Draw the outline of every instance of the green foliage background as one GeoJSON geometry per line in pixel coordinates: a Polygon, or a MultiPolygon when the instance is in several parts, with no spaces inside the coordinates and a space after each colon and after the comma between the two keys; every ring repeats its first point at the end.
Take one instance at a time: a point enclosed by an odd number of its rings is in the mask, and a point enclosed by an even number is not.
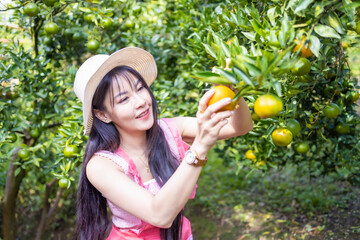
{"type": "MultiPolygon", "coordinates": [[[[113,52],[126,46],[136,46],[144,48],[153,54],[157,62],[159,75],[152,88],[159,103],[161,117],[195,115],[199,98],[211,85],[211,76],[231,84],[243,93],[251,109],[257,96],[266,93],[272,93],[281,97],[285,106],[284,110],[275,118],[254,121],[254,130],[246,136],[219,142],[211,155],[220,156],[225,166],[237,166],[232,171],[235,177],[238,172],[259,169],[266,173],[272,168],[282,167],[291,162],[308,171],[311,177],[333,173],[355,185],[360,182],[359,118],[356,112],[358,106],[347,98],[350,92],[357,91],[360,68],[359,49],[359,33],[356,28],[359,21],[359,3],[348,0],[340,1],[282,0],[264,1],[143,1],[103,1],[93,0],[77,2],[60,0],[48,5],[36,0],[41,12],[35,17],[27,17],[23,11],[24,1],[13,1],[6,8],[14,11],[4,11],[0,33],[2,37],[0,53],[1,88],[0,109],[0,184],[4,190],[10,161],[16,165],[15,176],[23,172],[28,173],[21,184],[18,200],[21,206],[32,205],[31,211],[35,212],[43,207],[42,198],[47,184],[62,179],[68,179],[68,188],[63,190],[60,205],[72,205],[65,197],[74,194],[86,140],[83,134],[81,105],[73,93],[72,86],[76,70],[85,59],[93,54],[113,52]],[[305,82],[290,72],[300,55],[291,51],[294,46],[294,40],[308,34],[314,55],[309,58],[312,68],[305,82]],[[278,147],[273,144],[270,135],[274,129],[285,126],[287,120],[293,118],[300,122],[301,132],[288,147],[278,147]],[[338,104],[343,111],[337,119],[328,119],[323,116],[323,109],[331,102],[338,104]],[[310,151],[302,156],[294,151],[295,144],[306,141],[311,145],[310,151]],[[44,25],[50,21],[56,22],[60,29],[55,35],[48,35],[44,30],[44,25]],[[80,151],[70,158],[65,157],[63,151],[66,145],[78,145],[80,151]],[[338,134],[334,128],[340,123],[350,126],[350,133],[338,134]],[[88,40],[98,40],[100,47],[95,51],[89,51],[86,46],[88,40]],[[27,159],[20,159],[16,154],[19,149],[27,149],[31,156],[27,159]],[[257,161],[246,159],[245,152],[250,149],[256,151],[257,161]],[[228,57],[239,64],[229,70],[224,69],[228,57]],[[38,138],[31,137],[30,131],[34,129],[39,129],[41,134],[38,138]],[[108,28],[102,25],[103,19],[112,19],[112,26],[108,28]],[[16,134],[17,140],[13,143],[9,139],[10,134],[16,134]],[[83,18],[90,14],[91,23],[83,18]],[[236,74],[236,67],[242,71],[241,75],[236,74]],[[217,73],[211,72],[215,66],[217,73]]],[[[58,190],[53,188],[49,199],[55,199],[58,190]]],[[[4,191],[0,195],[4,199],[4,191]]]]}

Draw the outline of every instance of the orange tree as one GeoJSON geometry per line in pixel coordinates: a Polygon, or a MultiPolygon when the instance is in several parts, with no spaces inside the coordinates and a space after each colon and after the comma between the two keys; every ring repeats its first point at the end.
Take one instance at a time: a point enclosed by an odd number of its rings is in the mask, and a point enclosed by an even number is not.
{"type": "MultiPolygon", "coordinates": [[[[83,148],[87,138],[83,136],[81,105],[71,90],[76,69],[85,58],[97,53],[109,53],[126,46],[134,45],[145,48],[154,54],[158,60],[160,81],[153,87],[158,92],[157,96],[164,106],[168,102],[173,83],[167,79],[174,79],[179,72],[174,61],[182,56],[183,52],[172,54],[180,45],[171,46],[179,32],[169,33],[172,29],[181,30],[172,26],[166,25],[166,19],[174,10],[168,11],[166,2],[142,3],[135,1],[61,1],[55,0],[35,1],[12,1],[0,11],[7,14],[1,21],[1,41],[0,56],[2,61],[0,65],[1,82],[0,109],[0,155],[1,163],[0,172],[2,220],[0,226],[4,240],[10,240],[27,236],[36,232],[35,239],[53,238],[52,231],[46,231],[51,225],[51,220],[69,219],[69,225],[73,226],[74,218],[70,218],[64,213],[73,207],[76,193],[76,184],[83,154],[83,148]],[[55,212],[61,206],[60,213],[55,212]],[[167,49],[170,45],[172,50],[167,49]]],[[[185,95],[186,88],[175,93],[177,97],[185,95]]],[[[185,103],[180,106],[180,112],[189,111],[185,103]]],[[[161,110],[164,116],[172,113],[161,110]]],[[[71,238],[73,233],[69,232],[67,238],[71,238]]],[[[179,82],[183,87],[184,82],[179,82]]]]}
{"type": "Polygon", "coordinates": [[[8,240],[31,235],[36,239],[53,238],[45,231],[50,225],[50,219],[66,217],[64,215],[56,216],[56,209],[60,206],[73,206],[75,191],[74,182],[77,177],[78,169],[81,162],[82,147],[85,139],[79,126],[81,122],[81,110],[71,88],[78,63],[87,55],[93,54],[97,49],[96,42],[104,39],[111,44],[110,35],[117,28],[109,20],[113,13],[108,4],[99,9],[97,4],[90,2],[79,3],[68,1],[46,0],[48,1],[13,1],[0,11],[8,14],[1,21],[1,29],[0,72],[1,76],[0,113],[0,129],[1,189],[0,198],[2,199],[1,210],[2,215],[1,228],[3,238],[8,240]],[[92,23],[85,23],[84,14],[93,13],[92,23]]]}
{"type": "Polygon", "coordinates": [[[359,34],[352,26],[359,22],[356,9],[360,4],[349,1],[267,1],[249,3],[232,1],[203,9],[200,24],[189,40],[189,49],[206,71],[193,72],[193,77],[204,82],[231,85],[237,92],[237,96],[244,96],[260,118],[254,115],[254,130],[244,137],[222,143],[221,149],[229,162],[237,158],[240,168],[254,163],[250,160],[246,160],[245,152],[250,149],[255,152],[257,159],[267,164],[257,168],[265,169],[276,166],[281,166],[289,162],[307,166],[311,176],[335,172],[352,182],[359,183],[359,118],[356,112],[358,90],[356,77],[349,64],[349,54],[359,46],[359,34]],[[286,128],[288,120],[296,120],[300,126],[300,132],[287,137],[286,144],[276,144],[280,138],[278,128],[286,128]],[[279,115],[266,116],[269,111],[278,112],[279,105],[270,106],[271,102],[266,102],[263,108],[257,106],[256,100],[268,94],[277,95],[284,106],[279,115]],[[301,143],[306,143],[310,149],[303,154],[296,153],[296,146],[301,143]],[[344,42],[350,43],[350,48],[343,48],[344,42]],[[344,131],[342,126],[348,126],[344,131]]]}
{"type": "Polygon", "coordinates": [[[358,19],[356,11],[359,4],[349,1],[256,1],[250,2],[229,0],[224,3],[182,0],[178,1],[106,1],[92,0],[82,1],[34,0],[30,1],[14,1],[2,11],[10,14],[0,29],[2,37],[0,52],[1,64],[0,125],[0,176],[3,223],[3,239],[9,240],[35,230],[37,240],[43,237],[52,238],[51,231],[45,231],[51,218],[63,219],[65,212],[54,214],[56,208],[73,206],[76,192],[76,184],[86,139],[82,134],[81,108],[72,91],[72,84],[77,67],[87,57],[97,53],[109,53],[123,47],[133,45],[145,48],[155,56],[159,71],[159,78],[152,86],[159,103],[161,117],[195,114],[199,97],[212,83],[230,85],[235,89],[236,98],[244,96],[252,110],[257,104],[259,117],[253,112],[254,130],[246,136],[218,143],[216,150],[224,155],[225,163],[237,161],[239,169],[247,166],[264,170],[290,162],[308,166],[310,174],[316,175],[334,172],[354,182],[359,180],[359,119],[355,111],[357,94],[355,73],[351,71],[351,61],[356,61],[352,54],[359,45],[358,19]],[[284,147],[275,145],[272,137],[274,130],[287,128],[285,140],[292,136],[292,141],[284,147]],[[262,106],[275,106],[276,110],[262,116],[262,106]],[[271,95],[265,99],[276,99],[262,104],[255,102],[263,95],[271,95]],[[37,216],[23,225],[20,223],[24,216],[37,216]],[[250,149],[254,156],[245,156],[250,149]],[[15,235],[15,225],[19,227],[15,235]]]}

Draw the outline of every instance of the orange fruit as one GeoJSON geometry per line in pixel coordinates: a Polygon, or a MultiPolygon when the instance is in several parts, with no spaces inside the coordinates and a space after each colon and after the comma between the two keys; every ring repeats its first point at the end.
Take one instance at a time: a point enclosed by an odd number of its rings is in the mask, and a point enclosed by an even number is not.
{"type": "Polygon", "coordinates": [[[265,161],[261,160],[262,161],[256,161],[256,162],[255,165],[256,163],[257,168],[265,165],[265,161]]]}
{"type": "Polygon", "coordinates": [[[298,153],[303,154],[307,153],[308,152],[310,148],[309,144],[305,142],[300,142],[302,143],[297,144],[295,148],[298,153]]]}
{"type": "Polygon", "coordinates": [[[85,22],[90,23],[92,23],[93,19],[92,21],[93,17],[93,14],[89,13],[87,14],[85,14],[84,17],[85,22]]]}
{"type": "Polygon", "coordinates": [[[339,123],[340,124],[336,125],[335,130],[337,133],[342,134],[346,134],[350,133],[350,128],[349,126],[345,124],[339,123]]]}
{"type": "Polygon", "coordinates": [[[272,140],[275,145],[280,146],[285,146],[289,145],[292,141],[293,139],[293,135],[290,130],[289,130],[285,128],[279,128],[275,130],[274,130],[272,134],[271,135],[272,140]]]}
{"type": "Polygon", "coordinates": [[[254,150],[250,150],[250,148],[246,153],[246,158],[254,160],[256,160],[256,156],[253,151],[254,150]]]}
{"type": "Polygon", "coordinates": [[[56,34],[58,32],[59,28],[57,24],[53,22],[48,22],[45,26],[44,28],[46,33],[50,35],[56,34]]]}
{"type": "Polygon", "coordinates": [[[352,91],[354,92],[351,92],[352,101],[355,102],[359,100],[360,96],[358,92],[352,91]]]}
{"type": "Polygon", "coordinates": [[[68,187],[70,183],[71,182],[67,179],[63,178],[64,179],[60,179],[59,182],[58,181],[60,187],[63,188],[68,188],[68,187]]]}
{"type": "Polygon", "coordinates": [[[286,123],[286,128],[287,128],[292,132],[293,136],[297,136],[301,131],[301,127],[299,122],[295,119],[289,119],[286,123]]]}
{"type": "Polygon", "coordinates": [[[18,152],[18,156],[23,160],[28,160],[30,156],[30,152],[26,149],[20,149],[18,152]]]}
{"type": "Polygon", "coordinates": [[[111,18],[105,18],[101,20],[101,25],[104,29],[108,29],[112,27],[113,23],[111,18]]]}
{"type": "Polygon", "coordinates": [[[6,137],[7,140],[12,143],[16,142],[17,139],[17,135],[14,133],[12,133],[6,137]]]}
{"type": "Polygon", "coordinates": [[[38,4],[33,3],[29,3],[24,6],[24,13],[29,16],[32,17],[36,16],[39,12],[40,11],[38,6],[36,5],[38,4]]]}
{"type": "Polygon", "coordinates": [[[38,128],[34,128],[30,130],[30,136],[33,138],[38,138],[40,136],[40,132],[38,128]]]}
{"type": "Polygon", "coordinates": [[[86,45],[89,50],[92,51],[96,51],[99,47],[100,46],[98,41],[93,39],[92,39],[88,41],[87,45],[86,45]]]}
{"type": "Polygon", "coordinates": [[[301,50],[301,57],[307,58],[313,55],[312,50],[311,52],[310,47],[311,43],[309,42],[306,46],[306,39],[304,36],[300,41],[296,39],[295,38],[295,42],[298,44],[294,47],[293,52],[297,52],[300,48],[301,50]]]}
{"type": "Polygon", "coordinates": [[[256,100],[254,106],[254,110],[257,116],[261,118],[270,118],[276,116],[283,108],[283,104],[280,98],[274,95],[268,94],[260,96],[256,100]]]}
{"type": "Polygon", "coordinates": [[[305,58],[302,57],[297,61],[295,65],[291,70],[292,73],[297,76],[303,76],[309,73],[311,69],[311,64],[309,60],[305,58]]]}
{"type": "Polygon", "coordinates": [[[76,155],[79,151],[78,147],[75,145],[69,145],[65,147],[63,151],[65,157],[71,158],[72,157],[76,156],[76,155]]]}
{"type": "Polygon", "coordinates": [[[335,118],[341,113],[341,109],[338,105],[334,103],[331,103],[325,107],[323,111],[325,116],[326,117],[330,119],[335,118]]]}
{"type": "MultiPolygon", "coordinates": [[[[225,86],[222,85],[218,85],[211,88],[212,89],[215,91],[208,103],[208,107],[209,106],[219,101],[224,98],[226,98],[228,97],[232,99],[235,97],[235,93],[229,88],[225,86]]],[[[232,102],[230,103],[219,110],[220,111],[224,111],[229,110],[231,111],[235,109],[236,103],[237,102],[232,102]]]]}

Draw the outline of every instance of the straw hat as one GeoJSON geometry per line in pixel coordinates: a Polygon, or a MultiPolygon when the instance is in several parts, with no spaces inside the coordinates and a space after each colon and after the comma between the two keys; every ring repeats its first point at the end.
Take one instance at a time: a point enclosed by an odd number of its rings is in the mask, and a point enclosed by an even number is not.
{"type": "Polygon", "coordinates": [[[100,82],[107,73],[117,66],[128,66],[139,72],[149,86],[151,85],[156,78],[157,74],[157,69],[155,61],[152,55],[143,49],[136,47],[128,47],[118,50],[110,55],[102,54],[95,55],[86,60],[77,71],[74,83],[74,91],[83,104],[83,114],[84,134],[89,135],[90,133],[93,121],[92,114],[92,99],[96,89],[100,82]]]}

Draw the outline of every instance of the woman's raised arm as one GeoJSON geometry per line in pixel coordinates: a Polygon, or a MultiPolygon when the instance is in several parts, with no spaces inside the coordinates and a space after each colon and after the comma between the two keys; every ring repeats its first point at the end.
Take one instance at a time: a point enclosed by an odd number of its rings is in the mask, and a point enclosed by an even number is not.
{"type": "MultiPolygon", "coordinates": [[[[233,114],[228,118],[228,122],[220,131],[218,136],[218,140],[222,139],[226,139],[246,134],[253,129],[253,124],[250,111],[244,99],[241,97],[238,103],[238,107],[234,109],[233,114]]],[[[184,141],[188,142],[192,142],[196,136],[197,130],[196,118],[192,117],[176,117],[174,119],[182,136],[184,141]]],[[[204,110],[208,108],[207,104],[209,100],[212,95],[212,90],[209,90],[199,102],[199,109],[204,110]]],[[[198,111],[197,116],[201,115],[202,113],[198,111]]]]}

